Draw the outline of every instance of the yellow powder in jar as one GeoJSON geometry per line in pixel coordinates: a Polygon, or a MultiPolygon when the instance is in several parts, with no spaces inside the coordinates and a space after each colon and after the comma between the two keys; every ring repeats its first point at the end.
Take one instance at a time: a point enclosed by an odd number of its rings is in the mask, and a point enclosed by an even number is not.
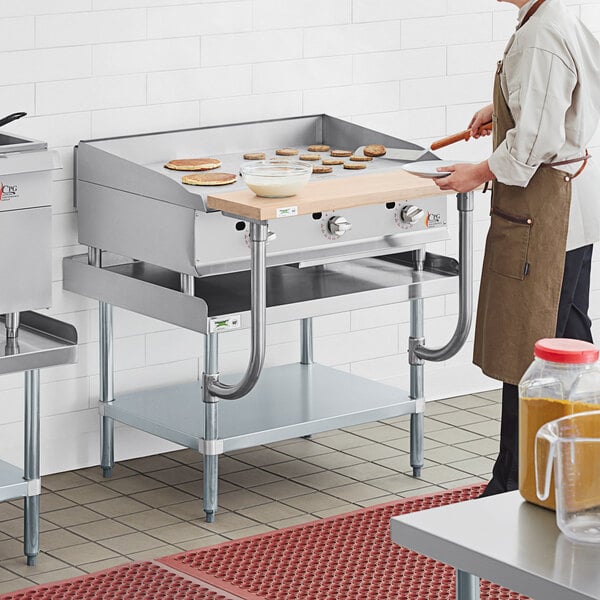
{"type": "MultiPolygon", "coordinates": [[[[582,402],[577,402],[548,398],[527,398],[521,397],[519,403],[519,491],[524,499],[538,505],[555,510],[554,468],[550,485],[550,494],[547,500],[543,501],[538,499],[536,491],[535,456],[535,443],[537,431],[546,423],[564,416],[594,410],[600,410],[600,405],[582,402]]],[[[585,487],[587,495],[593,497],[596,503],[600,503],[600,482],[597,461],[588,456],[593,450],[589,448],[577,459],[586,467],[580,472],[578,489],[585,487]]],[[[538,459],[542,465],[546,465],[548,444],[544,444],[538,459]]]]}

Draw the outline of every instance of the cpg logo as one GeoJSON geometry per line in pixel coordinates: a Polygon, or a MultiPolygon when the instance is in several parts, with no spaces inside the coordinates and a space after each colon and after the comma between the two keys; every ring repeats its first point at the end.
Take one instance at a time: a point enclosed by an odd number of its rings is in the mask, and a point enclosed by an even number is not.
{"type": "Polygon", "coordinates": [[[17,197],[18,187],[17,185],[12,185],[4,184],[0,181],[0,201],[8,201],[16,197],[17,197]]]}

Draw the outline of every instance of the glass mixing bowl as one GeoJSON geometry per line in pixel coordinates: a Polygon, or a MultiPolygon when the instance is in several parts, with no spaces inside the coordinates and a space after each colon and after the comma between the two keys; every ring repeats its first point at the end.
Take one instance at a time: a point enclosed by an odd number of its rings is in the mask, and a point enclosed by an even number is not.
{"type": "Polygon", "coordinates": [[[278,158],[273,158],[241,166],[241,175],[247,186],[259,197],[272,198],[281,198],[296,195],[309,180],[312,173],[312,165],[298,160],[289,160],[278,158]]]}

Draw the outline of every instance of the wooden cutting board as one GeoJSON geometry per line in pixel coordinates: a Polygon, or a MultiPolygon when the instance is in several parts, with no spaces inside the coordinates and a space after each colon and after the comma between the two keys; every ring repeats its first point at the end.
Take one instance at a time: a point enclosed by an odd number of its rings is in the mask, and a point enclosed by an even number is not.
{"type": "Polygon", "coordinates": [[[296,196],[274,199],[257,197],[250,189],[227,193],[225,190],[216,190],[208,195],[207,200],[208,207],[239,217],[259,221],[265,221],[285,217],[329,211],[373,204],[383,204],[387,202],[399,202],[432,196],[446,195],[449,193],[440,190],[431,179],[420,178],[402,170],[349,177],[333,178],[321,181],[311,181],[296,196]]]}

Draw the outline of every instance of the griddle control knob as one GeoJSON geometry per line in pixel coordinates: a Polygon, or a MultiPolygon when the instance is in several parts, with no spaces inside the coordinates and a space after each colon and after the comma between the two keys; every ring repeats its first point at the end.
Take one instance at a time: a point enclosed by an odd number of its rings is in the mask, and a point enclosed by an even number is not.
{"type": "Polygon", "coordinates": [[[327,228],[330,234],[339,237],[343,236],[346,232],[352,229],[352,224],[343,216],[336,216],[330,218],[327,224],[327,228]]]}
{"type": "Polygon", "coordinates": [[[425,216],[425,212],[423,209],[413,205],[406,205],[401,209],[400,216],[401,222],[412,225],[416,223],[420,220],[425,216]]]}

